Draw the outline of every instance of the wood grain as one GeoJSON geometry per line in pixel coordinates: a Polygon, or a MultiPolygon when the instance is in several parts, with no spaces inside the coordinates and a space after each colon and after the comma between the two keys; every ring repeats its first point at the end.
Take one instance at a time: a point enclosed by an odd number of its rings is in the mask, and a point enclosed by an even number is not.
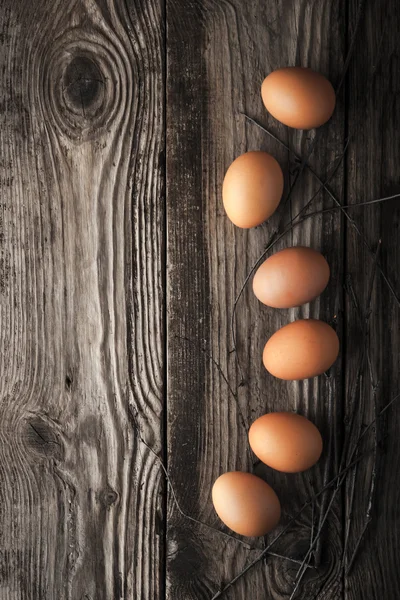
{"type": "MultiPolygon", "coordinates": [[[[349,74],[348,87],[348,112],[349,134],[355,136],[349,148],[347,168],[348,202],[353,203],[394,194],[400,191],[398,130],[400,122],[399,87],[399,48],[398,35],[400,16],[396,3],[367,3],[361,33],[349,74]]],[[[357,425],[361,429],[375,417],[375,404],[378,411],[399,392],[400,342],[400,306],[374,265],[374,261],[354,227],[348,224],[346,239],[349,292],[347,296],[347,325],[346,380],[347,414],[351,414],[351,403],[355,400],[357,407],[357,425]],[[363,377],[358,390],[354,395],[354,383],[357,379],[358,368],[363,358],[361,349],[367,332],[366,347],[362,369],[363,377]],[[370,282],[375,272],[374,282],[370,292],[370,282]],[[371,364],[372,379],[369,372],[368,360],[371,364]]],[[[379,446],[377,452],[358,468],[355,474],[355,490],[353,506],[350,505],[352,478],[348,482],[346,518],[351,517],[348,558],[352,554],[366,522],[372,472],[376,463],[378,475],[371,514],[372,520],[361,543],[355,563],[346,582],[346,599],[361,598],[389,600],[398,596],[399,582],[398,564],[399,558],[399,534],[396,524],[399,500],[398,480],[400,448],[397,433],[400,419],[398,406],[394,405],[370,432],[365,442],[365,447],[373,447],[377,435],[379,446]]],[[[399,296],[400,290],[399,263],[399,237],[400,207],[397,199],[377,207],[353,210],[352,215],[365,241],[377,255],[379,263],[399,296]]],[[[350,7],[349,33],[354,26],[356,2],[351,2],[350,7]]]]}
{"type": "Polygon", "coordinates": [[[132,3],[84,0],[66,5],[59,2],[5,2],[1,6],[0,55],[2,79],[0,94],[1,145],[0,182],[0,318],[1,495],[0,594],[3,599],[73,599],[160,598],[163,592],[163,485],[156,459],[139,443],[133,424],[132,413],[157,452],[161,449],[163,370],[163,315],[162,268],[164,203],[163,58],[164,33],[161,4],[157,1],[132,3]]]}
{"type": "MultiPolygon", "coordinates": [[[[238,0],[91,0],[18,2],[3,0],[0,10],[0,568],[0,600],[209,600],[260,553],[283,529],[309,496],[337,474],[344,456],[350,455],[358,438],[387,402],[399,393],[399,234],[400,212],[398,201],[321,215],[305,221],[273,247],[307,244],[324,252],[331,267],[331,282],[320,298],[299,309],[275,311],[258,304],[248,285],[237,306],[234,349],[231,324],[232,307],[244,280],[270,239],[312,199],[310,210],[365,201],[399,192],[399,32],[400,16],[396,3],[365,0],[245,2],[238,0]],[[308,65],[327,75],[336,87],[342,80],[348,51],[352,55],[333,119],[316,133],[291,131],[270,117],[261,104],[260,84],[268,72],[285,65],[308,65]],[[261,365],[262,349],[270,334],[289,321],[308,316],[324,319],[338,329],[342,354],[328,375],[301,383],[274,380],[261,365]],[[278,211],[265,225],[249,231],[234,228],[222,210],[221,187],[226,168],[239,153],[260,149],[274,154],[285,172],[285,196],[278,211]],[[318,465],[303,475],[282,475],[256,463],[247,446],[247,428],[259,415],[272,410],[295,410],[310,417],[320,427],[326,447],[318,465]],[[282,501],[282,525],[263,540],[239,540],[218,521],[211,502],[212,483],[221,473],[232,469],[251,470],[271,483],[282,501]],[[337,168],[326,193],[308,167],[295,157],[304,157],[323,182],[337,168]],[[164,459],[174,493],[166,486],[158,457],[164,459]],[[245,118],[244,112],[267,128],[283,145],[245,118]]],[[[315,600],[395,600],[399,587],[397,526],[400,406],[394,405],[366,434],[360,451],[373,449],[350,473],[342,489],[329,488],[289,529],[272,549],[276,554],[257,564],[222,596],[228,600],[289,599],[295,587],[298,568],[321,521],[328,516],[309,568],[293,598],[315,600]],[[355,562],[351,558],[361,538],[355,562]]]]}
{"type": "MultiPolygon", "coordinates": [[[[256,471],[267,478],[279,494],[285,512],[283,526],[313,490],[319,489],[337,468],[341,445],[341,360],[327,376],[302,384],[276,381],[265,372],[261,362],[262,349],[268,337],[282,325],[301,316],[321,317],[341,329],[341,311],[343,260],[340,216],[331,214],[306,223],[279,244],[309,244],[324,251],[330,263],[333,277],[326,293],[308,307],[287,311],[273,311],[259,305],[248,289],[238,307],[236,331],[243,380],[232,349],[230,318],[234,299],[249,270],[280,221],[290,221],[320,187],[310,173],[304,173],[291,198],[266,225],[248,232],[234,228],[223,212],[220,189],[226,168],[238,154],[251,149],[265,149],[278,157],[285,171],[287,195],[294,163],[285,150],[244,120],[241,111],[259,119],[296,152],[305,154],[314,134],[291,132],[268,116],[262,106],[259,91],[264,76],[282,65],[300,64],[315,67],[338,83],[344,59],[344,3],[278,2],[274,4],[231,2],[167,2],[167,207],[168,249],[168,464],[175,489],[185,512],[218,528],[222,528],[213,511],[210,494],[214,480],[225,470],[251,469],[247,456],[247,427],[258,416],[269,410],[296,410],[313,418],[323,432],[326,449],[319,466],[304,476],[285,476],[269,471],[256,471]],[[239,404],[246,426],[242,426],[238,407],[208,353],[212,355],[238,393],[239,404]]],[[[258,554],[218,534],[184,520],[171,505],[168,522],[167,598],[208,599],[258,554]]],[[[299,596],[333,598],[340,597],[341,501],[338,493],[324,535],[324,551],[320,569],[307,577],[299,596]]],[[[242,579],[226,595],[230,598],[289,598],[297,566],[274,557],[242,579]]],[[[320,132],[310,163],[324,179],[331,163],[344,149],[344,101],[341,95],[334,120],[320,132]]],[[[275,549],[297,559],[303,557],[310,543],[311,509],[275,549]]],[[[340,168],[331,186],[340,200],[343,195],[343,172],[340,168]]],[[[313,206],[319,208],[325,199],[319,194],[313,206]]],[[[329,499],[328,495],[319,506],[322,513],[329,499]]]]}

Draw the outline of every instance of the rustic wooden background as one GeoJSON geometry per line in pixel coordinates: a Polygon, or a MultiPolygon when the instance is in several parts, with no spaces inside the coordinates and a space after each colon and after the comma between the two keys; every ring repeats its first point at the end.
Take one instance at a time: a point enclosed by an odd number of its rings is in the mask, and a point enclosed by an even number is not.
{"type": "Polygon", "coordinates": [[[252,265],[281,224],[290,221],[317,192],[310,209],[355,204],[400,192],[400,8],[395,0],[72,0],[1,0],[0,15],[0,600],[208,600],[244,569],[277,534],[273,531],[266,540],[244,540],[250,547],[229,537],[214,513],[209,492],[216,477],[228,469],[250,469],[267,478],[282,499],[282,529],[308,499],[338,473],[349,456],[363,457],[348,473],[343,485],[328,488],[291,524],[268,555],[220,596],[228,599],[393,600],[399,597],[400,408],[393,404],[364,435],[363,450],[354,448],[358,437],[399,390],[400,200],[318,215],[297,226],[276,245],[306,244],[322,250],[331,265],[332,277],[326,292],[309,306],[286,311],[269,310],[258,303],[247,288],[236,308],[237,353],[233,352],[231,322],[233,302],[252,265]],[[226,168],[237,155],[249,149],[265,149],[278,157],[286,176],[286,201],[267,224],[250,231],[238,230],[226,219],[221,202],[221,185],[226,168]],[[259,94],[262,79],[274,68],[296,64],[312,67],[327,75],[338,89],[337,109],[331,122],[316,133],[291,131],[265,113],[259,94]],[[341,356],[328,375],[300,383],[278,381],[265,372],[260,359],[267,336],[291,319],[312,315],[335,325],[341,340],[341,356]],[[317,466],[303,475],[282,475],[253,464],[248,452],[246,429],[257,416],[271,410],[297,410],[315,420],[324,435],[325,451],[317,466]],[[290,148],[290,152],[242,115],[254,117],[290,148]],[[311,544],[310,566],[299,583],[296,573],[311,544]],[[323,182],[332,174],[328,193],[294,152],[304,158],[323,182]],[[167,486],[160,459],[168,471],[172,489],[167,486]],[[361,539],[353,565],[350,558],[361,539]]]}

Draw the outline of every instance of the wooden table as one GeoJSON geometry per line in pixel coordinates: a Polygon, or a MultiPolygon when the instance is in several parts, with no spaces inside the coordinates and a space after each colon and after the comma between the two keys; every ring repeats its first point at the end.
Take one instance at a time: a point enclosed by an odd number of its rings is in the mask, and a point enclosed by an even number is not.
{"type": "Polygon", "coordinates": [[[400,10],[396,0],[253,0],[2,0],[0,11],[0,516],[0,600],[210,600],[213,596],[239,600],[289,599],[395,600],[400,597],[399,544],[400,406],[388,405],[399,392],[400,198],[343,210],[337,208],[395,195],[400,191],[400,10]],[[329,286],[319,299],[296,310],[271,310],[257,302],[248,284],[238,302],[234,326],[238,351],[233,351],[231,319],[235,298],[258,256],[292,218],[293,227],[271,250],[304,243],[323,251],[333,272],[329,286]],[[267,114],[260,99],[260,83],[271,70],[296,63],[325,73],[338,89],[337,109],[331,121],[317,132],[290,131],[267,114]],[[247,231],[233,227],[222,209],[221,186],[226,168],[237,155],[252,148],[274,153],[285,171],[285,196],[277,213],[263,226],[247,231]],[[328,374],[305,382],[285,382],[272,378],[261,365],[262,348],[273,331],[298,317],[318,317],[335,326],[341,341],[341,356],[328,374]],[[318,466],[302,475],[284,475],[255,464],[247,451],[247,427],[259,414],[290,409],[311,417],[323,434],[325,449],[318,466]],[[251,470],[267,479],[280,496],[284,512],[280,527],[264,540],[231,538],[213,511],[210,494],[214,480],[224,471],[251,470]],[[256,558],[283,531],[265,556],[220,596],[216,593],[256,558]],[[296,223],[295,217],[310,202],[307,213],[337,207],[296,223]],[[277,140],[243,116],[256,118],[277,140]],[[161,460],[167,470],[171,487],[166,483],[161,460]]]}

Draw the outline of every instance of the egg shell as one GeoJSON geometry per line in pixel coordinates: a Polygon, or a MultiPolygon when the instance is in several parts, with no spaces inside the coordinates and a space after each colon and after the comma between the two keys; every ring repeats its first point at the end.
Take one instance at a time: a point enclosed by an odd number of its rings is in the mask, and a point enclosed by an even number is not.
{"type": "Polygon", "coordinates": [[[253,280],[253,291],[257,298],[266,305],[276,308],[289,308],[299,306],[312,300],[322,293],[328,283],[330,275],[329,266],[323,255],[311,248],[298,246],[287,248],[269,257],[258,269],[253,280]]]}
{"type": "Polygon", "coordinates": [[[315,425],[305,417],[294,413],[286,412],[274,412],[262,416],[253,423],[249,431],[249,443],[254,453],[263,463],[276,470],[288,473],[302,472],[313,466],[318,460],[322,452],[323,444],[321,434],[315,425]]]}
{"type": "Polygon", "coordinates": [[[312,319],[294,321],[283,327],[273,334],[266,344],[263,353],[263,362],[266,369],[275,377],[286,380],[300,380],[315,377],[330,368],[337,358],[339,351],[339,342],[336,332],[325,322],[312,319]]]}
{"type": "Polygon", "coordinates": [[[223,204],[228,217],[237,226],[243,228],[250,228],[259,225],[269,218],[275,211],[282,197],[284,182],[283,174],[279,164],[274,157],[265,152],[257,151],[252,151],[239,156],[229,167],[224,178],[222,190],[223,204]]]}
{"type": "Polygon", "coordinates": [[[250,537],[264,535],[274,528],[279,522],[281,511],[279,499],[273,489],[264,481],[253,474],[238,471],[223,474],[215,481],[212,491],[212,498],[215,509],[219,517],[230,529],[239,534],[250,537]]]}
{"type": "Polygon", "coordinates": [[[263,102],[265,107],[271,115],[284,124],[295,129],[312,129],[320,126],[327,122],[334,112],[336,100],[335,92],[330,82],[322,75],[308,68],[296,67],[287,67],[275,71],[269,74],[262,83],[261,92],[263,102]]]}

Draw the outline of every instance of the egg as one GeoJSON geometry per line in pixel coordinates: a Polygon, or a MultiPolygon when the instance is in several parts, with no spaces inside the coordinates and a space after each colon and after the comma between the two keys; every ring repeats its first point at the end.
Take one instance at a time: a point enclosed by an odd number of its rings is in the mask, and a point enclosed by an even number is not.
{"type": "Polygon", "coordinates": [[[298,246],[287,248],[269,257],[258,269],[253,279],[253,290],[256,297],[265,305],[276,308],[289,308],[299,306],[312,300],[322,293],[329,281],[330,271],[328,263],[320,253],[311,248],[298,246]]]}
{"type": "Polygon", "coordinates": [[[315,377],[330,368],[337,358],[339,351],[339,342],[336,332],[326,323],[320,320],[306,319],[293,322],[283,327],[273,334],[266,344],[263,353],[263,362],[266,369],[275,377],[286,380],[300,380],[315,377]]]}
{"type": "Polygon", "coordinates": [[[294,473],[305,471],[314,465],[320,457],[323,446],[321,434],[315,425],[305,417],[298,414],[287,412],[276,412],[262,415],[251,426],[249,432],[249,443],[255,455],[264,463],[270,467],[281,472],[294,473]]]}
{"type": "Polygon", "coordinates": [[[229,472],[222,475],[215,481],[212,491],[212,498],[215,509],[220,519],[233,531],[244,536],[263,536],[275,527],[279,522],[281,511],[279,499],[273,489],[264,481],[253,474],[242,472],[229,472]]]}
{"type": "Polygon", "coordinates": [[[330,82],[322,75],[308,68],[294,67],[288,67],[279,69],[269,74],[262,83],[261,92],[263,103],[268,112],[279,121],[288,126],[297,129],[311,129],[319,127],[328,121],[334,112],[336,100],[335,92],[330,82]]]}
{"type": "Polygon", "coordinates": [[[222,193],[223,203],[227,216],[237,226],[243,228],[250,228],[261,224],[271,216],[278,206],[282,196],[284,183],[283,173],[276,159],[268,153],[259,151],[252,151],[244,154],[235,159],[228,169],[223,182],[222,193]]]}

